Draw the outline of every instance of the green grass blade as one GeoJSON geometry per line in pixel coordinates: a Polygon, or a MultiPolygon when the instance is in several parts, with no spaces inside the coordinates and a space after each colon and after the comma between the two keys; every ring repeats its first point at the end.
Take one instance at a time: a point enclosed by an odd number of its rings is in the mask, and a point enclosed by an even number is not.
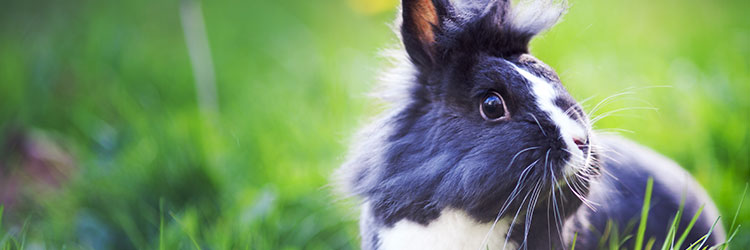
{"type": "Polygon", "coordinates": [[[730,229],[733,229],[735,225],[737,217],[738,217],[740,211],[745,199],[747,192],[748,188],[748,184],[746,183],[745,189],[744,189],[742,197],[740,201],[740,203],[736,211],[730,227],[730,229]]]}
{"type": "Polygon", "coordinates": [[[708,237],[708,235],[703,235],[703,236],[690,245],[686,250],[690,250],[694,249],[697,245],[698,244],[704,239],[708,237]]]}
{"type": "Polygon", "coordinates": [[[701,236],[702,240],[698,240],[700,243],[696,249],[702,249],[703,246],[712,233],[715,227],[719,220],[720,220],[721,216],[719,216],[715,221],[711,227],[708,233],[702,237],[701,236]]]}
{"type": "Polygon", "coordinates": [[[159,250],[165,250],[164,243],[164,208],[164,202],[163,198],[159,200],[159,216],[160,220],[159,231],[159,250]]]}
{"type": "Polygon", "coordinates": [[[725,245],[723,249],[725,249],[728,245],[734,238],[739,230],[739,228],[742,226],[740,225],[739,224],[731,234],[727,241],[726,241],[724,245],[725,245]]]}
{"type": "Polygon", "coordinates": [[[650,238],[650,239],[647,243],[645,247],[645,250],[652,250],[656,240],[655,238],[650,238]]]}
{"type": "Polygon", "coordinates": [[[611,230],[613,222],[612,220],[608,220],[603,231],[602,236],[599,240],[598,247],[598,249],[603,249],[608,240],[610,235],[611,235],[611,230]]]}
{"type": "Polygon", "coordinates": [[[664,250],[673,249],[674,245],[674,240],[676,233],[678,225],[678,222],[681,216],[682,212],[682,207],[681,207],[676,214],[669,228],[668,229],[668,233],[664,241],[661,249],[664,250]]]}
{"type": "Polygon", "coordinates": [[[618,250],[620,246],[619,245],[619,231],[617,226],[614,226],[612,229],[612,233],[610,237],[609,244],[609,249],[612,250],[618,250]]]}
{"type": "Polygon", "coordinates": [[[733,241],[734,238],[738,232],[741,227],[741,225],[738,225],[736,229],[731,232],[730,237],[723,243],[710,249],[720,249],[724,250],[728,247],[729,243],[733,241]]]}
{"type": "Polygon", "coordinates": [[[622,247],[626,242],[632,238],[632,235],[628,235],[624,237],[622,237],[624,238],[620,240],[619,245],[620,249],[622,249],[622,247]]]}
{"type": "Polygon", "coordinates": [[[675,240],[677,236],[679,224],[680,220],[681,221],[684,211],[685,204],[687,196],[687,192],[683,192],[681,199],[679,208],[671,226],[668,230],[669,232],[669,236],[667,241],[666,239],[662,249],[666,250],[667,249],[675,249],[675,240]],[[666,243],[669,242],[670,244],[669,248],[666,248],[667,244],[666,243]]]}
{"type": "Polygon", "coordinates": [[[704,208],[703,204],[698,210],[691,220],[687,227],[685,229],[675,245],[674,245],[673,249],[680,249],[681,246],[687,237],[688,234],[691,230],[704,208]]]}
{"type": "Polygon", "coordinates": [[[635,243],[634,248],[636,250],[642,250],[644,237],[650,205],[650,202],[653,185],[653,179],[654,178],[650,177],[647,183],[642,211],[639,225],[635,243]]]}
{"type": "Polygon", "coordinates": [[[578,232],[575,232],[573,240],[571,247],[571,249],[569,250],[575,250],[576,241],[577,241],[578,232]]]}
{"type": "Polygon", "coordinates": [[[736,220],[739,215],[739,213],[746,197],[748,188],[748,183],[746,183],[739,205],[736,211],[730,227],[730,232],[732,232],[731,236],[730,237],[725,243],[722,249],[722,250],[726,250],[730,241],[733,239],[739,228],[739,224],[736,229],[735,226],[736,220]]]}
{"type": "Polygon", "coordinates": [[[0,238],[0,248],[5,249],[8,247],[5,245],[8,235],[5,235],[5,233],[3,233],[2,225],[2,221],[4,210],[4,208],[1,204],[0,207],[0,236],[2,236],[2,238],[0,238]]]}
{"type": "Polygon", "coordinates": [[[181,227],[193,244],[195,248],[196,249],[200,250],[202,249],[191,232],[190,233],[187,227],[187,226],[178,219],[174,214],[170,212],[170,215],[181,227]]]}
{"type": "Polygon", "coordinates": [[[31,221],[31,217],[29,216],[24,222],[21,228],[20,233],[21,242],[20,243],[20,247],[17,249],[26,249],[25,245],[26,243],[26,234],[29,227],[30,221],[31,221]]]}

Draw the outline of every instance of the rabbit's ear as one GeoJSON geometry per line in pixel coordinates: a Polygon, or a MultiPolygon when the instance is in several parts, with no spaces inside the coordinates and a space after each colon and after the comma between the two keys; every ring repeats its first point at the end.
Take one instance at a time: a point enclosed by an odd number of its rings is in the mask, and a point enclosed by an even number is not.
{"type": "Polygon", "coordinates": [[[428,67],[435,63],[435,58],[437,46],[436,39],[438,34],[441,30],[444,21],[448,14],[450,4],[450,0],[402,0],[402,18],[401,33],[403,42],[408,53],[412,60],[417,66],[424,67],[428,67]]]}

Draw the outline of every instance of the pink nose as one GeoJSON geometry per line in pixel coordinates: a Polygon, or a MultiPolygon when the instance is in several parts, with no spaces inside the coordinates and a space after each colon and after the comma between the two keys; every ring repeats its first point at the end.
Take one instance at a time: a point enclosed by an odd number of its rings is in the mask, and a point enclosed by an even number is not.
{"type": "Polygon", "coordinates": [[[587,140],[583,138],[573,138],[574,143],[576,144],[579,149],[583,151],[586,146],[587,146],[587,140]]]}

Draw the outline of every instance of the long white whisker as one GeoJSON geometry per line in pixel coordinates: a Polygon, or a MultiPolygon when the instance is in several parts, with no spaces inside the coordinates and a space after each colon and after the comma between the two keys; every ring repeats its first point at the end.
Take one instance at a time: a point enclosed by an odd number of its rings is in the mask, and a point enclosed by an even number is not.
{"type": "Polygon", "coordinates": [[[586,98],[581,101],[578,102],[578,105],[579,103],[582,108],[588,101],[589,101],[597,95],[593,95],[591,96],[590,96],[586,98]]]}
{"type": "Polygon", "coordinates": [[[529,113],[535,121],[541,131],[545,137],[548,137],[546,133],[542,127],[539,121],[538,120],[533,114],[529,113]]]}
{"type": "Polygon", "coordinates": [[[618,128],[606,128],[604,129],[599,129],[596,131],[600,134],[614,133],[621,132],[630,133],[632,134],[636,132],[630,130],[618,128]]]}
{"type": "MultiPolygon", "coordinates": [[[[581,192],[577,191],[574,187],[575,184],[580,190],[580,187],[578,187],[576,182],[571,183],[566,175],[563,175],[564,179],[564,180],[567,184],[569,188],[578,199],[582,201],[582,203],[594,211],[596,211],[596,210],[593,205],[596,203],[592,201],[591,201],[584,196],[581,192]]],[[[598,202],[596,205],[599,206],[598,202]]]]}
{"type": "Polygon", "coordinates": [[[658,108],[650,107],[629,107],[627,108],[623,108],[612,110],[599,115],[594,118],[592,118],[590,122],[592,125],[604,118],[611,116],[616,113],[624,111],[633,110],[651,110],[658,111],[658,108]]]}
{"type": "Polygon", "coordinates": [[[634,94],[635,92],[630,91],[627,91],[615,94],[614,94],[602,100],[589,112],[589,116],[591,116],[591,114],[594,114],[597,110],[603,106],[601,105],[605,105],[614,98],[621,96],[630,94],[634,94]]]}
{"type": "Polygon", "coordinates": [[[522,185],[526,178],[526,176],[529,171],[534,165],[541,160],[537,160],[533,162],[523,170],[516,185],[510,195],[506,199],[496,217],[493,223],[488,231],[485,236],[480,247],[483,247],[488,241],[492,231],[493,231],[499,220],[505,212],[505,211],[510,205],[513,199],[518,195],[519,189],[522,185]]]}
{"type": "MultiPolygon", "coordinates": [[[[561,230],[563,226],[562,218],[562,214],[560,213],[561,207],[557,203],[557,199],[555,187],[557,186],[557,181],[553,171],[550,164],[549,169],[552,177],[551,182],[551,189],[554,213],[555,221],[555,225],[558,235],[560,242],[564,242],[561,230]]],[[[562,190],[558,188],[560,192],[560,202],[562,203],[564,198],[562,196],[562,190]]],[[[549,150],[547,151],[547,158],[549,154],[549,150]]]]}
{"type": "Polygon", "coordinates": [[[512,233],[512,230],[516,220],[520,212],[523,207],[523,203],[524,204],[531,193],[531,189],[525,196],[520,205],[516,213],[515,214],[513,219],[510,224],[506,237],[505,241],[503,245],[503,250],[506,248],[507,244],[512,233]]]}
{"type": "Polygon", "coordinates": [[[541,184],[542,179],[540,179],[537,183],[534,193],[532,195],[532,199],[527,206],[527,212],[525,224],[524,240],[522,244],[524,247],[524,249],[528,249],[528,240],[527,242],[529,230],[531,225],[532,217],[533,214],[539,197],[541,193],[541,184]]]}

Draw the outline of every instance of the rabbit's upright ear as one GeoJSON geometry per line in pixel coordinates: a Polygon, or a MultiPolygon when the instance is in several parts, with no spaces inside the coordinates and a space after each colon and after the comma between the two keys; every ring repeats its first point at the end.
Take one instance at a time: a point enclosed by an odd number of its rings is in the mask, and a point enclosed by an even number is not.
{"type": "Polygon", "coordinates": [[[418,67],[428,67],[435,63],[437,51],[437,36],[440,32],[448,15],[450,4],[450,0],[402,0],[402,19],[401,32],[402,38],[405,48],[411,59],[418,67]]]}

